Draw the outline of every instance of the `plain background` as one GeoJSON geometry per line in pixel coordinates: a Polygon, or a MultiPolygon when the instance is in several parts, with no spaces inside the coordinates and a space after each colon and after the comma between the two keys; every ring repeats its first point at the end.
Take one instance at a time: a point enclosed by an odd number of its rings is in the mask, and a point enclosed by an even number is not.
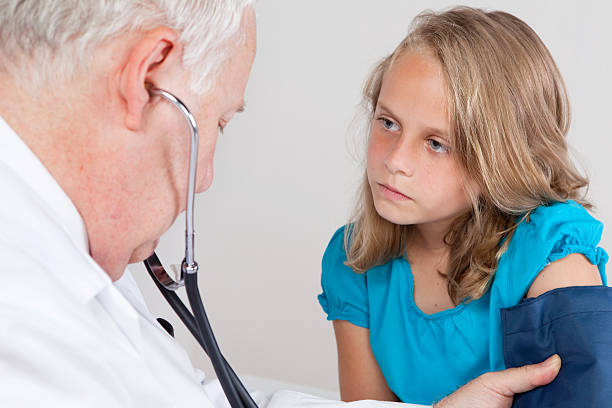
{"type": "MultiPolygon", "coordinates": [[[[456,4],[447,1],[353,0],[259,0],[258,5],[258,51],[246,95],[247,111],[237,116],[219,140],[214,185],[196,200],[196,259],[200,265],[200,287],[210,318],[223,352],[238,373],[259,376],[331,390],[337,389],[337,367],[335,343],[330,322],[326,321],[316,299],[320,290],[320,259],[333,231],[346,222],[353,205],[354,192],[362,176],[363,135],[354,122],[363,82],[375,63],[393,49],[406,33],[411,19],[424,9],[438,10],[456,4]]],[[[573,119],[569,139],[578,162],[591,177],[590,197],[599,208],[594,214],[608,226],[612,220],[612,191],[608,177],[612,174],[610,119],[612,115],[611,51],[612,25],[609,21],[612,6],[606,1],[528,1],[469,1],[466,5],[507,11],[526,21],[542,38],[555,59],[566,82],[572,105],[573,119]]],[[[200,349],[166,305],[140,265],[130,266],[154,315],[165,317],[174,324],[178,340],[188,351],[194,364],[212,375],[212,370],[200,349]]],[[[164,263],[179,262],[184,256],[184,218],[180,217],[163,238],[157,251],[164,263]]],[[[605,229],[602,247],[612,249],[612,235],[605,229]]]]}

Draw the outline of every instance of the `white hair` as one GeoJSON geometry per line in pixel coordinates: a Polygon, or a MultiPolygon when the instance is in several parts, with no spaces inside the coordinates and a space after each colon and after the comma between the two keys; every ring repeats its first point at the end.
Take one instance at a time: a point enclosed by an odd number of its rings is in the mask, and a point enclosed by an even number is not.
{"type": "Polygon", "coordinates": [[[202,95],[210,89],[219,67],[228,55],[227,50],[232,40],[241,41],[240,25],[244,11],[255,0],[0,0],[0,68],[18,80],[33,82],[39,84],[43,81],[64,80],[90,64],[94,48],[124,32],[150,29],[160,26],[167,26],[179,33],[179,42],[184,46],[183,67],[191,73],[190,86],[193,92],[202,95]]]}

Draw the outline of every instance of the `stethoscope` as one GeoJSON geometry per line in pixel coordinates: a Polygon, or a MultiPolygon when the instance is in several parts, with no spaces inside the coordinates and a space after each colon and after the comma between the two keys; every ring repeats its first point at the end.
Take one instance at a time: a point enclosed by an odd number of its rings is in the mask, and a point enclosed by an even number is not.
{"type": "Polygon", "coordinates": [[[194,245],[193,208],[195,192],[195,180],[197,169],[198,144],[199,140],[198,129],[195,119],[185,104],[169,92],[155,88],[149,88],[149,93],[153,96],[160,96],[178,109],[186,119],[189,125],[191,138],[190,151],[190,161],[188,181],[186,216],[186,234],[185,257],[181,265],[180,275],[176,281],[166,272],[159,259],[155,253],[144,261],[145,267],[164,297],[204,350],[209,357],[225,394],[232,408],[257,408],[256,404],[229,364],[222,355],[208,320],[200,295],[197,283],[198,264],[194,259],[194,245]],[[174,292],[184,285],[193,314],[187,308],[174,292]]]}

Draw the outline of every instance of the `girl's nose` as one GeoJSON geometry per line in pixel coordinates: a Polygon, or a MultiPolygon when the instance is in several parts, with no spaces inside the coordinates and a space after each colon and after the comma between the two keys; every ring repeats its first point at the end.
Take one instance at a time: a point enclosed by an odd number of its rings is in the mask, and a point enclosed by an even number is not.
{"type": "Polygon", "coordinates": [[[416,161],[416,156],[408,138],[403,135],[397,139],[395,143],[391,145],[391,149],[388,153],[385,159],[384,164],[387,170],[392,174],[402,174],[408,177],[412,176],[414,173],[414,168],[416,161]]]}

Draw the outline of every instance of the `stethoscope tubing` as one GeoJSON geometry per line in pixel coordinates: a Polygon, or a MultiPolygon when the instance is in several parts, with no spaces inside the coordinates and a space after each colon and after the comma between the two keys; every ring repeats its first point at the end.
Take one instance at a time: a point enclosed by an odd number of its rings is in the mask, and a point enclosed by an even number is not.
{"type": "MultiPolygon", "coordinates": [[[[204,337],[196,324],[195,318],[180,299],[174,291],[166,288],[158,281],[147,263],[145,263],[146,269],[160,292],[180,319],[200,345],[206,354],[210,357],[209,349],[202,337],[204,337]]],[[[221,360],[226,367],[230,380],[239,396],[243,407],[250,408],[257,408],[256,404],[249,393],[225,358],[221,354],[221,360]]],[[[210,328],[210,324],[207,325],[214,340],[214,334],[210,328]]],[[[208,321],[205,313],[204,318],[208,321]]]]}
{"type": "Polygon", "coordinates": [[[194,229],[193,224],[194,212],[195,180],[197,169],[197,158],[199,137],[197,125],[194,117],[184,103],[171,93],[157,88],[149,87],[149,93],[153,96],[159,96],[170,103],[182,113],[189,125],[191,139],[190,148],[190,160],[187,195],[185,257],[181,266],[181,276],[178,282],[172,282],[155,253],[148,258],[144,262],[146,268],[164,297],[202,347],[209,357],[224,392],[232,408],[257,408],[256,404],[221,352],[207,317],[200,295],[197,280],[198,265],[194,257],[194,229]],[[193,315],[173,291],[181,287],[183,278],[193,315]]]}

